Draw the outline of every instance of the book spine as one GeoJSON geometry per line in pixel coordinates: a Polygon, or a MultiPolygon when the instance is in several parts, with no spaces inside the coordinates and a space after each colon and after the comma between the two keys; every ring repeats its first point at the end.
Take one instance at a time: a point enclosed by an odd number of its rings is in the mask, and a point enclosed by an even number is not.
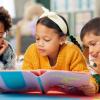
{"type": "Polygon", "coordinates": [[[40,86],[41,90],[42,93],[45,94],[44,88],[43,87],[42,82],[40,77],[37,77],[38,82],[40,86]]]}

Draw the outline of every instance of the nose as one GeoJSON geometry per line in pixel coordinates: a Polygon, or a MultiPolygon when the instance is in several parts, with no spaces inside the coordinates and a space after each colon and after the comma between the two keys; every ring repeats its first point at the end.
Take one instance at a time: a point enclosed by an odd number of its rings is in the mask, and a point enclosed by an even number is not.
{"type": "Polygon", "coordinates": [[[43,47],[44,46],[44,42],[41,40],[40,40],[37,42],[38,46],[43,47]]]}

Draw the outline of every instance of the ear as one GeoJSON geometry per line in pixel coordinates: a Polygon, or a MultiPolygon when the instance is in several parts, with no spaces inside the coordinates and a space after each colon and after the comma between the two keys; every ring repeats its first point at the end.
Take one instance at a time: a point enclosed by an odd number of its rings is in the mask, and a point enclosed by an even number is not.
{"type": "Polygon", "coordinates": [[[3,38],[6,38],[7,35],[6,31],[3,36],[3,38]]]}
{"type": "Polygon", "coordinates": [[[62,36],[61,38],[60,36],[60,43],[59,41],[60,45],[64,44],[66,40],[66,36],[62,36]]]}

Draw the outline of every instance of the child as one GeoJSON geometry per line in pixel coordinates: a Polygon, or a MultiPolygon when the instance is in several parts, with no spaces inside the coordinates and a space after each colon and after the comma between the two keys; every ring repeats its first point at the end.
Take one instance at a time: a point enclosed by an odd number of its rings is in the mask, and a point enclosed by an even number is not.
{"type": "Polygon", "coordinates": [[[94,74],[94,76],[97,80],[97,81],[100,85],[100,74],[99,76],[100,72],[100,17],[97,17],[91,20],[87,23],[86,22],[86,26],[85,24],[81,31],[81,35],[80,36],[84,46],[88,48],[89,48],[89,55],[91,58],[92,62],[94,62],[94,65],[90,67],[94,70],[94,72],[97,74],[94,74]]]}
{"type": "Polygon", "coordinates": [[[7,10],[2,7],[0,7],[0,70],[5,70],[9,69],[7,70],[14,69],[15,60],[14,62],[15,58],[14,60],[15,56],[13,50],[10,44],[4,39],[4,35],[8,32],[11,26],[11,18],[7,11],[7,10]]]}
{"type": "MultiPolygon", "coordinates": [[[[58,70],[75,71],[83,71],[87,70],[87,69],[84,57],[83,56],[80,49],[77,46],[70,42],[65,42],[66,40],[66,36],[70,35],[69,34],[69,31],[67,23],[65,19],[61,16],[60,16],[53,12],[49,12],[48,14],[47,12],[43,14],[37,22],[36,29],[36,43],[32,44],[27,50],[24,57],[24,62],[22,68],[23,70],[27,70],[44,69],[58,70]]],[[[96,87],[97,87],[96,81],[92,79],[89,86],[80,87],[86,96],[87,95],[94,95],[97,91],[96,87]]],[[[78,42],[73,38],[75,37],[70,36],[71,40],[73,40],[74,43],[79,45],[78,42]]]]}

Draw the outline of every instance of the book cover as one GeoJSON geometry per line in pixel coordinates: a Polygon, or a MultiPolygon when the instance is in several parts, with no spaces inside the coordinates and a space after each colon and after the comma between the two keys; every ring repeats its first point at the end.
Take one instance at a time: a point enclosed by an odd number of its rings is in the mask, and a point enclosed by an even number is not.
{"type": "Polygon", "coordinates": [[[65,91],[67,88],[68,87],[76,87],[78,88],[83,85],[87,85],[89,84],[90,74],[81,72],[66,71],[52,70],[36,70],[32,71],[1,71],[0,74],[0,89],[4,91],[12,92],[15,91],[13,92],[17,91],[15,92],[30,90],[37,91],[41,91],[42,93],[46,93],[50,88],[56,86],[54,87],[58,86],[64,89],[65,91]]]}

